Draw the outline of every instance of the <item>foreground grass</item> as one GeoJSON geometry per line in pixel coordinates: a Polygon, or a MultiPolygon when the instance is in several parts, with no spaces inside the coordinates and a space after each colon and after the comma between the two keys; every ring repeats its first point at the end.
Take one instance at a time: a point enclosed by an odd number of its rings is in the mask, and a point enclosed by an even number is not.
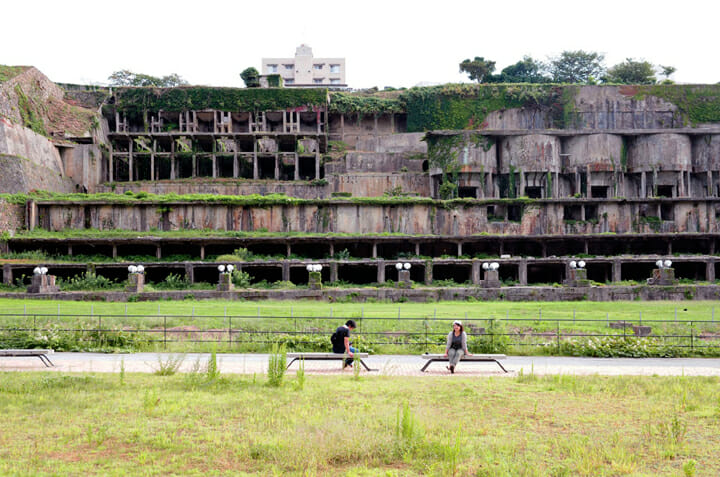
{"type": "Polygon", "coordinates": [[[282,388],[268,387],[264,376],[223,376],[210,381],[199,379],[197,373],[164,377],[148,375],[66,375],[50,373],[0,373],[0,412],[3,416],[3,430],[0,434],[0,475],[170,475],[242,474],[287,475],[719,475],[720,465],[715,453],[720,446],[720,379],[693,377],[539,377],[526,373],[516,378],[457,379],[446,377],[400,378],[337,376],[308,376],[302,386],[295,377],[287,377],[282,388]]]}

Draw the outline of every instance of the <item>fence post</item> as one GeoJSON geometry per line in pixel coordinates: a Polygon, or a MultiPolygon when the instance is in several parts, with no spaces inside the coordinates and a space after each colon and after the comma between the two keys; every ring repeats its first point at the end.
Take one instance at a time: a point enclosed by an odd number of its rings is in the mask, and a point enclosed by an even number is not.
{"type": "Polygon", "coordinates": [[[429,346],[428,339],[428,324],[427,320],[424,320],[425,334],[425,351],[427,354],[428,350],[428,344],[429,346]]]}
{"type": "Polygon", "coordinates": [[[576,317],[576,311],[577,310],[573,309],[573,322],[575,325],[576,317]]]}
{"type": "Polygon", "coordinates": [[[163,336],[164,348],[165,350],[167,346],[167,316],[164,316],[163,336]]]}
{"type": "Polygon", "coordinates": [[[678,321],[677,318],[677,306],[674,310],[675,325],[676,323],[676,326],[678,321]]]}
{"type": "Polygon", "coordinates": [[[228,340],[229,348],[231,348],[232,342],[232,323],[231,325],[232,316],[228,317],[228,340]]]}
{"type": "Polygon", "coordinates": [[[691,352],[694,352],[694,338],[693,327],[693,323],[691,320],[690,325],[690,329],[691,347],[691,352]]]}
{"type": "Polygon", "coordinates": [[[642,311],[640,311],[639,314],[639,325],[642,325],[642,311]]]}
{"type": "Polygon", "coordinates": [[[557,343],[556,347],[556,351],[559,356],[560,352],[560,336],[559,325],[559,321],[560,320],[556,321],[556,336],[557,338],[556,343],[557,343]]]}

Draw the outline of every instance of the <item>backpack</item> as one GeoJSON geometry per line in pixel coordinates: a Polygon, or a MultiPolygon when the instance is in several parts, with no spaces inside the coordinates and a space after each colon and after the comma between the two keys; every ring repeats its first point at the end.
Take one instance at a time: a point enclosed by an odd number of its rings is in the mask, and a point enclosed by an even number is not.
{"type": "Polygon", "coordinates": [[[332,334],[330,339],[333,346],[335,346],[339,340],[339,336],[338,335],[337,330],[332,334]]]}

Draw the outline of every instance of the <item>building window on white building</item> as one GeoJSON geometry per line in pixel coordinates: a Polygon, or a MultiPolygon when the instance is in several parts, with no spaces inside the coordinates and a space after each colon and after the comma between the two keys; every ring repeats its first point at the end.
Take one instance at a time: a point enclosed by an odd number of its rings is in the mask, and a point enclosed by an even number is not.
{"type": "Polygon", "coordinates": [[[330,84],[338,85],[341,84],[340,81],[340,79],[334,78],[332,79],[330,79],[330,84]]]}
{"type": "Polygon", "coordinates": [[[286,78],[288,79],[284,79],[284,84],[289,85],[295,84],[294,83],[294,79],[290,78],[286,78]]]}
{"type": "Polygon", "coordinates": [[[322,70],[324,65],[325,64],[313,64],[313,69],[316,70],[322,70]]]}
{"type": "Polygon", "coordinates": [[[313,80],[314,84],[323,84],[323,79],[321,78],[317,78],[313,80]]]}
{"type": "Polygon", "coordinates": [[[285,64],[283,65],[286,71],[287,70],[291,70],[295,67],[294,66],[293,64],[285,64]]]}
{"type": "Polygon", "coordinates": [[[338,64],[331,64],[330,67],[330,72],[333,73],[340,73],[340,65],[338,64]]]}
{"type": "Polygon", "coordinates": [[[278,65],[276,64],[268,64],[267,67],[267,72],[270,73],[277,73],[278,71],[278,65]]]}

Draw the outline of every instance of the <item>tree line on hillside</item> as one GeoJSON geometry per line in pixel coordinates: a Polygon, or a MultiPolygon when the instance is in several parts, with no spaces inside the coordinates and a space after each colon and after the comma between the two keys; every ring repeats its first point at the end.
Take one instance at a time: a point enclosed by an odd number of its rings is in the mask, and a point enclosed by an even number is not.
{"type": "Polygon", "coordinates": [[[588,52],[581,50],[574,51],[563,51],[558,57],[552,57],[546,62],[539,61],[529,56],[501,70],[499,74],[495,74],[496,62],[478,56],[472,60],[466,59],[459,64],[461,73],[467,73],[470,79],[479,83],[568,83],[591,84],[609,83],[614,84],[658,84],[657,76],[664,77],[661,82],[665,84],[671,84],[670,76],[677,70],[673,66],[654,65],[647,61],[628,58],[624,61],[609,68],[604,65],[604,55],[596,52],[588,52]]]}

